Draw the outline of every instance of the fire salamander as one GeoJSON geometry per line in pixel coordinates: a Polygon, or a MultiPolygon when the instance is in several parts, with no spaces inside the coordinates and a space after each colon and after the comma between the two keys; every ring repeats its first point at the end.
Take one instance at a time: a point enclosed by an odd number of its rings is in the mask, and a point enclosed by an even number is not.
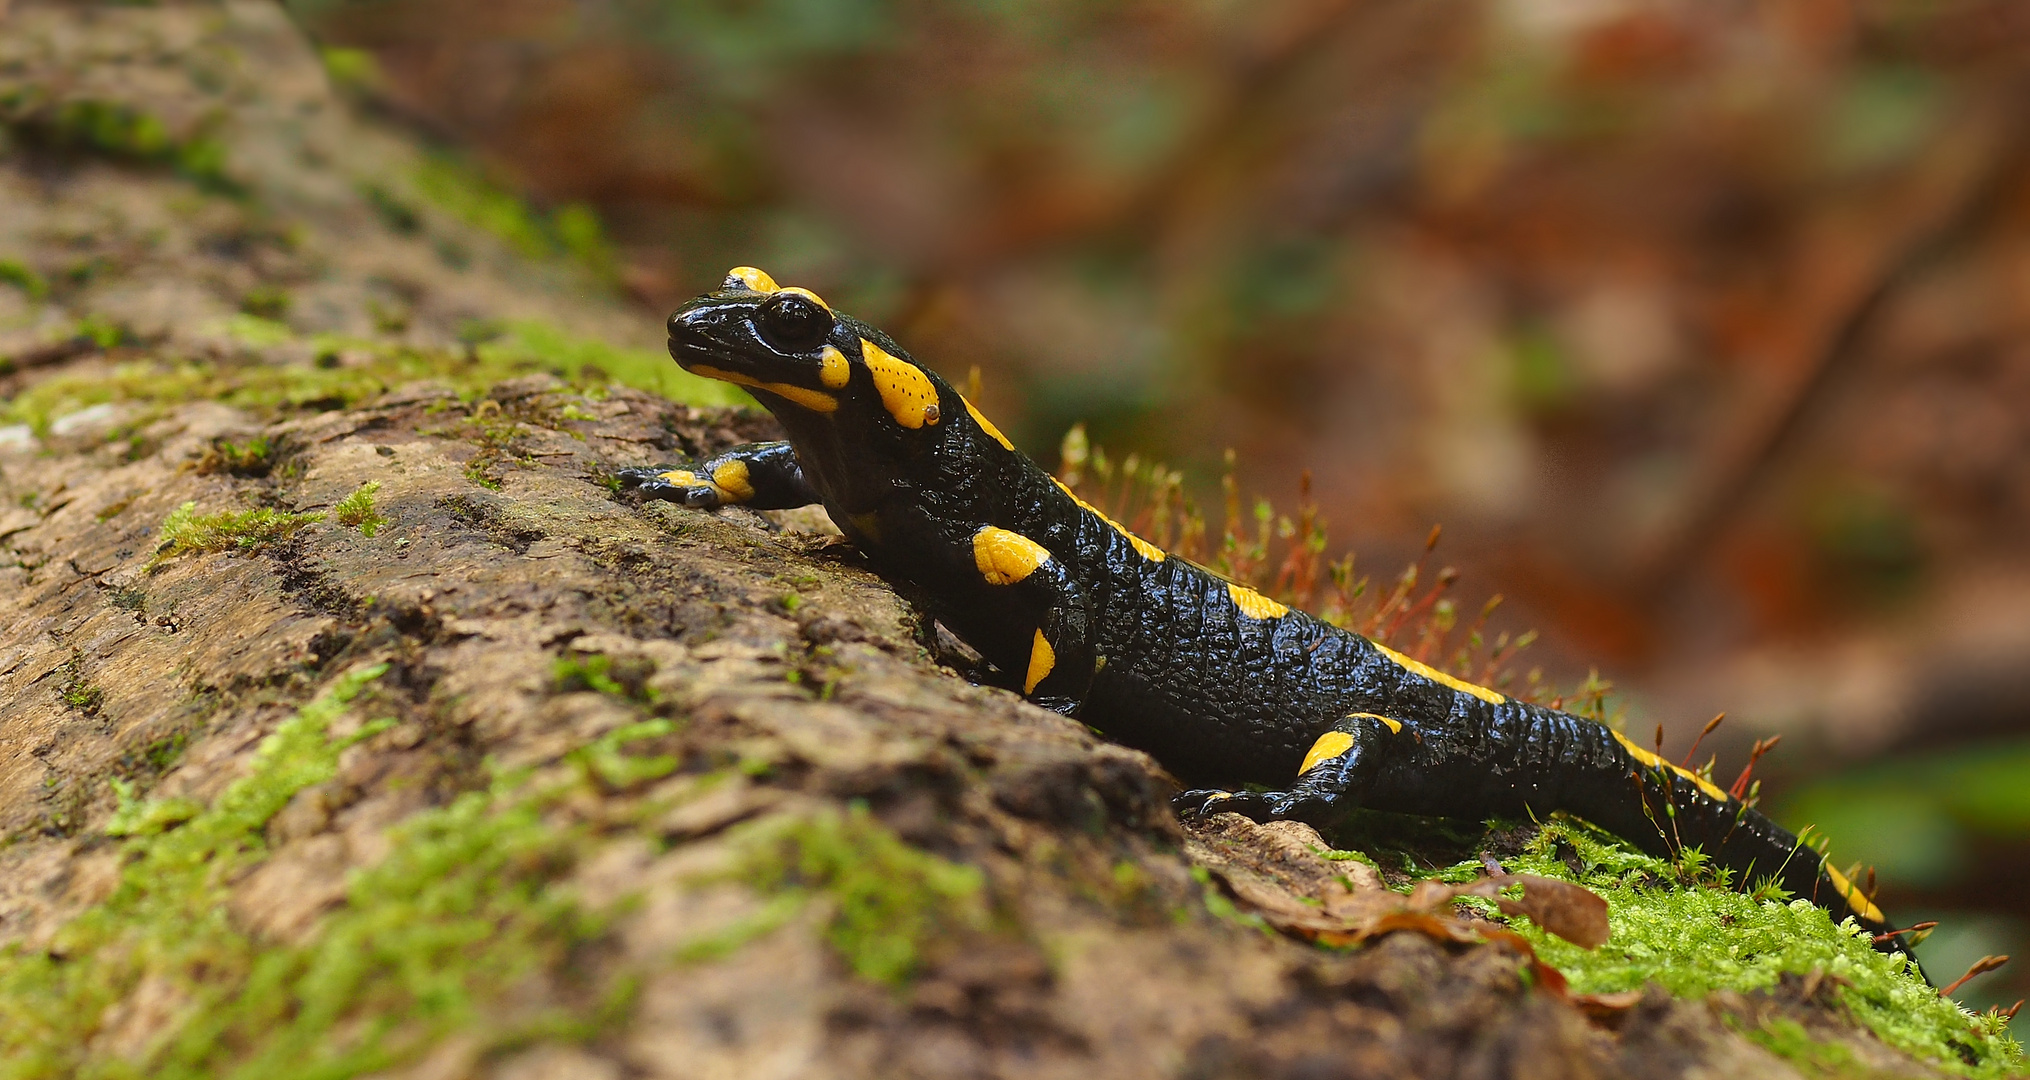
{"type": "Polygon", "coordinates": [[[1328,826],[1354,806],[1432,816],[1517,817],[1567,810],[1661,857],[1695,844],[1744,884],[1766,879],[1868,929],[1888,951],[1907,951],[1869,895],[1798,838],[1699,774],[1664,760],[1606,726],[1472,684],[1168,554],[1087,504],[1021,452],[960,393],[878,330],[833,310],[817,295],[745,266],[668,317],[669,352],[686,371],[746,387],[787,429],[788,441],[740,445],[695,466],[621,469],[623,485],[692,507],[790,508],[819,502],[883,577],[899,585],[997,668],[1020,675],[1026,697],[1151,754],[1187,782],[1230,786],[1184,791],[1174,803],[1184,817],[1231,810],[1258,820],[1295,819],[1328,826]]]}

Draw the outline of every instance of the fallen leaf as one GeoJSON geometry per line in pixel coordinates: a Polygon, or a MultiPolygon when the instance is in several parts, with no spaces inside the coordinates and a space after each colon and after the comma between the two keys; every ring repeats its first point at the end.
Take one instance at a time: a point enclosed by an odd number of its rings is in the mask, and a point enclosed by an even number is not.
{"type": "Polygon", "coordinates": [[[1525,915],[1546,931],[1587,949],[1597,948],[1609,939],[1608,906],[1603,898],[1580,886],[1560,880],[1527,874],[1509,874],[1485,880],[1495,886],[1496,895],[1490,896],[1505,915],[1525,915]],[[1525,892],[1519,902],[1498,895],[1499,891],[1511,884],[1520,884],[1525,892]]]}

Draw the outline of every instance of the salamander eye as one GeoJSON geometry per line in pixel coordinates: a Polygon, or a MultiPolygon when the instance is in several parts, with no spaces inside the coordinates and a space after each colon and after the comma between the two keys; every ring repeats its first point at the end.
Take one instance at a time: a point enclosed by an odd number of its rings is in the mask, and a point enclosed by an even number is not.
{"type": "Polygon", "coordinates": [[[833,327],[833,317],[824,307],[797,293],[784,292],[776,295],[761,306],[756,317],[756,326],[765,342],[782,352],[799,353],[810,351],[824,342],[833,327]]]}

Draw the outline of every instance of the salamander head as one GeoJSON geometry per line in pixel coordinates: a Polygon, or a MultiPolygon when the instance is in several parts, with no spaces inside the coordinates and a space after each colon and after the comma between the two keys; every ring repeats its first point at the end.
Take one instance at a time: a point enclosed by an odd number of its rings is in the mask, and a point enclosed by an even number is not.
{"type": "Polygon", "coordinates": [[[865,408],[911,431],[936,426],[944,415],[938,385],[921,369],[876,342],[888,340],[858,321],[836,313],[812,291],[778,285],[766,273],[747,266],[731,270],[719,290],[694,299],[673,313],[668,319],[669,351],[680,366],[698,375],[730,382],[756,391],[758,399],[794,429],[846,408],[855,414],[865,408]]]}

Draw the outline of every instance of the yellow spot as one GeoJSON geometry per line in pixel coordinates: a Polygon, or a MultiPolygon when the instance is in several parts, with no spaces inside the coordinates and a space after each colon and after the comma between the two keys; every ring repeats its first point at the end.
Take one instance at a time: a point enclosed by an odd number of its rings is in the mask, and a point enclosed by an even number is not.
{"type": "Polygon", "coordinates": [[[1228,589],[1230,596],[1242,613],[1254,619],[1265,620],[1280,617],[1288,614],[1290,609],[1286,606],[1242,585],[1229,582],[1228,589]]]}
{"type": "Polygon", "coordinates": [[[1139,554],[1153,562],[1162,562],[1166,557],[1166,553],[1160,548],[1136,535],[1101,511],[1076,495],[1060,480],[1053,477],[1053,482],[1080,507],[1091,513],[1128,540],[1131,545],[1139,554]]]}
{"type": "Polygon", "coordinates": [[[674,485],[696,486],[701,482],[691,470],[675,470],[660,474],[660,479],[674,485]]]}
{"type": "Polygon", "coordinates": [[[881,518],[876,510],[862,513],[848,515],[848,522],[855,530],[872,542],[879,543],[882,536],[881,518]]]}
{"type": "Polygon", "coordinates": [[[694,374],[735,384],[760,389],[777,395],[795,404],[815,412],[828,413],[836,411],[839,404],[837,398],[824,392],[779,382],[764,382],[742,374],[731,372],[700,364],[690,369],[694,374]]]}
{"type": "Polygon", "coordinates": [[[712,483],[733,501],[744,502],[752,498],[755,492],[750,480],[748,464],[738,459],[725,462],[715,468],[712,474],[712,483]]]}
{"type": "Polygon", "coordinates": [[[851,372],[849,363],[844,355],[834,346],[826,345],[821,354],[820,381],[826,386],[833,389],[843,388],[850,380],[851,372]]]}
{"type": "Polygon", "coordinates": [[[1037,685],[1047,677],[1054,666],[1055,660],[1054,651],[1039,628],[1035,634],[1027,673],[1025,679],[1024,694],[1033,693],[1037,685]]]}
{"type": "Polygon", "coordinates": [[[756,268],[744,266],[734,268],[728,272],[725,288],[733,288],[737,285],[758,293],[772,293],[780,291],[780,287],[768,274],[756,268]]]}
{"type": "Polygon", "coordinates": [[[1372,643],[1382,653],[1394,662],[1412,673],[1455,690],[1497,705],[1504,703],[1506,698],[1496,691],[1464,681],[1434,668],[1378,643],[1372,643]]]}
{"type": "Polygon", "coordinates": [[[1320,736],[1307,753],[1298,771],[1301,775],[1328,761],[1341,755],[1354,746],[1356,740],[1350,735],[1342,732],[1332,731],[1320,736]]]}
{"type": "Polygon", "coordinates": [[[1829,863],[1825,863],[1822,868],[1836,889],[1847,902],[1852,910],[1863,917],[1878,923],[1886,923],[1886,918],[1879,908],[1855,885],[1840,871],[1829,863]]]}
{"type": "Polygon", "coordinates": [[[1358,712],[1347,715],[1347,719],[1363,718],[1376,720],[1389,727],[1393,734],[1400,734],[1403,726],[1401,722],[1389,717],[1371,713],[1358,712]]]}
{"type": "Polygon", "coordinates": [[[1015,447],[1010,440],[969,401],[962,396],[961,400],[973,420],[991,437],[1010,451],[1014,451],[1015,447]]]}
{"type": "Polygon", "coordinates": [[[1019,583],[1051,558],[1051,553],[1041,545],[1016,532],[988,526],[982,528],[975,534],[973,542],[977,568],[988,583],[996,586],[1019,583]]]}
{"type": "Polygon", "coordinates": [[[936,405],[937,393],[929,379],[919,368],[888,353],[873,343],[862,338],[863,355],[885,407],[898,424],[908,429],[917,429],[923,426],[929,409],[936,405]]]}
{"type": "Polygon", "coordinates": [[[1637,760],[1648,767],[1665,769],[1689,780],[1711,799],[1724,803],[1729,800],[1728,794],[1706,778],[1681,766],[1668,762],[1653,752],[1640,746],[1618,731],[1612,731],[1612,736],[1637,760]]]}
{"type": "MultiPolygon", "coordinates": [[[[824,300],[812,291],[799,287],[784,287],[775,291],[794,294],[802,296],[828,311],[832,310],[824,300]]],[[[760,292],[769,290],[756,290],[760,292]]]]}

